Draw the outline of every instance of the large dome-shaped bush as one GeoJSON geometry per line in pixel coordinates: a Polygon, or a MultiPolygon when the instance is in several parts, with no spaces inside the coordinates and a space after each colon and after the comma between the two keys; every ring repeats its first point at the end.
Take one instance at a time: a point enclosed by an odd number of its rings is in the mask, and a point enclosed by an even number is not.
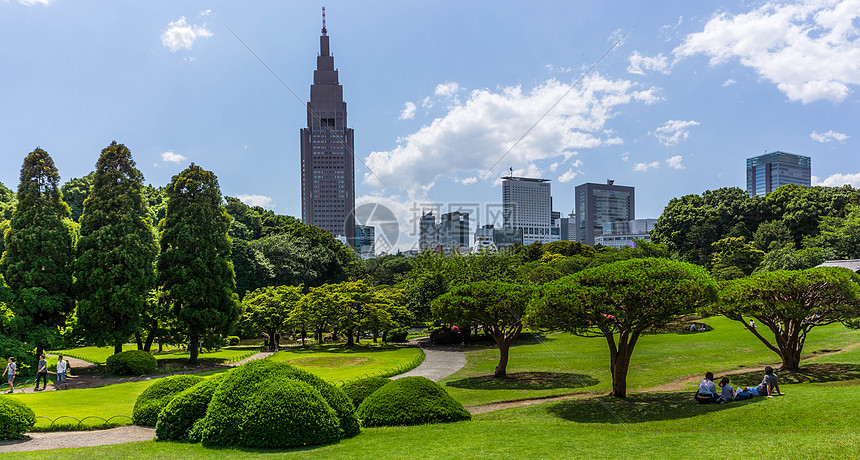
{"type": "Polygon", "coordinates": [[[35,423],[35,415],[32,409],[22,402],[5,396],[0,396],[0,440],[15,439],[20,439],[35,423]]]}
{"type": "Polygon", "coordinates": [[[153,373],[157,367],[157,362],[154,356],[150,352],[139,350],[131,350],[115,354],[107,358],[105,365],[108,374],[117,375],[139,376],[153,373]]]}
{"type": "Polygon", "coordinates": [[[358,422],[348,397],[340,390],[311,374],[284,363],[280,363],[267,360],[257,360],[239,367],[223,379],[213,395],[205,416],[194,425],[189,435],[191,439],[201,439],[205,445],[236,445],[250,447],[287,447],[330,442],[344,435],[351,435],[359,432],[358,422]],[[335,416],[337,437],[331,438],[327,428],[330,414],[335,416]],[[283,408],[298,408],[305,404],[302,414],[287,414],[283,408]],[[323,405],[313,403],[314,399],[310,394],[318,396],[323,405]],[[284,383],[291,381],[303,382],[304,386],[284,383]],[[308,417],[319,419],[312,424],[308,425],[308,417]],[[312,431],[305,430],[304,425],[316,427],[312,431]],[[285,430],[289,430],[290,436],[284,437],[285,430]],[[274,394],[279,395],[277,400],[272,399],[274,394]],[[292,390],[296,391],[295,396],[290,396],[292,390]],[[300,424],[290,427],[280,426],[300,424]]]}
{"type": "Polygon", "coordinates": [[[406,377],[391,382],[376,391],[364,400],[357,410],[357,414],[365,427],[386,426],[415,425],[431,423],[452,422],[471,419],[470,415],[460,403],[451,398],[445,390],[435,382],[423,377],[406,377]]]}
{"type": "Polygon", "coordinates": [[[135,425],[155,426],[159,413],[176,395],[204,380],[204,378],[196,375],[178,375],[159,379],[140,394],[137,399],[133,411],[133,421],[135,425]]]}
{"type": "Polygon", "coordinates": [[[226,374],[222,374],[204,380],[184,390],[175,396],[158,414],[156,426],[156,435],[161,440],[179,440],[184,439],[188,436],[188,432],[196,421],[204,417],[208,406],[215,391],[221,380],[226,374]]]}
{"type": "Polygon", "coordinates": [[[363,379],[345,384],[343,390],[352,401],[354,406],[358,408],[363,401],[374,392],[383,386],[392,381],[391,379],[382,377],[370,377],[372,378],[363,379]]]}

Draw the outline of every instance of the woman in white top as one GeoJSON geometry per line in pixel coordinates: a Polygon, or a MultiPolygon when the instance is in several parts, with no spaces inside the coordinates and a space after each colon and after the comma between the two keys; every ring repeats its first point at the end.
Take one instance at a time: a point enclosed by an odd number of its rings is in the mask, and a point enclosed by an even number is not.
{"type": "Polygon", "coordinates": [[[17,368],[13,357],[9,357],[8,362],[3,374],[5,376],[7,376],[8,382],[10,389],[7,393],[11,394],[14,390],[14,379],[15,373],[17,368]]]}

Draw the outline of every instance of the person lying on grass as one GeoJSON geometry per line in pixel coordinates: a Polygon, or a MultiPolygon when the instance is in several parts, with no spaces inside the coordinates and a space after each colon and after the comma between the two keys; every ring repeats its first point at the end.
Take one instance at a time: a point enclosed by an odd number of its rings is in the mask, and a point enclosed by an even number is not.
{"type": "Polygon", "coordinates": [[[770,366],[765,366],[765,375],[760,385],[756,387],[747,387],[736,394],[735,400],[739,400],[762,396],[773,397],[772,392],[776,390],[777,395],[783,395],[780,390],[778,382],[778,376],[773,372],[773,368],[770,366]]]}

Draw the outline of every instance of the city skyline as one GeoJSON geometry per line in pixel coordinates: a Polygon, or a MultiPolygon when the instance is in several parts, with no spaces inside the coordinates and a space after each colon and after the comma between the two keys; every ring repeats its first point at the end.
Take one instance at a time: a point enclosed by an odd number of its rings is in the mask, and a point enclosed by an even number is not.
{"type": "MultiPolygon", "coordinates": [[[[22,158],[39,145],[55,159],[63,182],[90,173],[101,149],[114,140],[128,145],[148,183],[161,187],[192,161],[218,175],[223,193],[283,214],[301,217],[299,150],[294,130],[305,125],[313,52],[319,45],[320,7],[325,5],[352,126],[356,131],[356,204],[378,202],[394,210],[407,234],[423,203],[500,203],[500,178],[512,167],[516,176],[548,178],[553,184],[553,210],[565,215],[573,209],[575,185],[612,179],[637,188],[637,217],[658,217],[671,198],[726,186],[745,188],[745,159],[769,151],[786,151],[813,158],[812,184],[860,186],[856,149],[860,69],[857,9],[851,2],[663,2],[658,6],[619,2],[580,5],[550,1],[528,9],[516,2],[438,3],[256,3],[251,7],[223,2],[97,5],[54,1],[0,1],[0,53],[8,70],[0,79],[9,90],[0,95],[1,182],[15,190],[22,158]]],[[[407,249],[418,239],[401,236],[396,246],[407,249]]]]}

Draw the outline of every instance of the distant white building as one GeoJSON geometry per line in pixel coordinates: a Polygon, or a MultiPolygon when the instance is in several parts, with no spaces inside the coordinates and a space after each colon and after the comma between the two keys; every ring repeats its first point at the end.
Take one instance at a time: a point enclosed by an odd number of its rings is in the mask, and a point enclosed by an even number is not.
{"type": "Polygon", "coordinates": [[[604,222],[602,226],[602,235],[594,237],[595,243],[604,246],[615,247],[619,248],[627,246],[635,246],[635,240],[650,242],[650,230],[653,229],[657,219],[636,219],[627,221],[604,222]]]}
{"type": "Polygon", "coordinates": [[[837,260],[825,261],[817,267],[838,267],[847,268],[857,273],[860,273],[860,259],[849,259],[845,260],[837,260]]]}
{"type": "Polygon", "coordinates": [[[536,242],[547,243],[560,240],[560,225],[553,234],[551,185],[549,180],[543,179],[508,176],[502,178],[502,195],[504,223],[502,228],[522,231],[522,244],[526,245],[536,242]]]}

